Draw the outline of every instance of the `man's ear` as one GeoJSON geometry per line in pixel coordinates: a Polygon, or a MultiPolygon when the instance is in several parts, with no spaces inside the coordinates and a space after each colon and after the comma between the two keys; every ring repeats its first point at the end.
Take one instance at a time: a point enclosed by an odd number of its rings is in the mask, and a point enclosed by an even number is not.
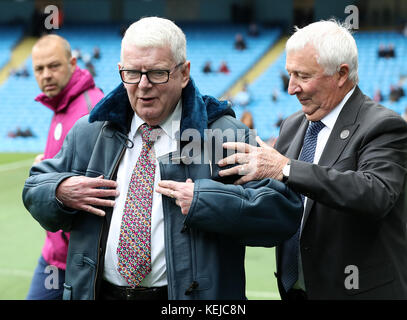
{"type": "Polygon", "coordinates": [[[70,59],[69,63],[71,67],[72,72],[74,71],[77,65],[77,58],[72,56],[70,59]]]}
{"type": "Polygon", "coordinates": [[[339,87],[341,87],[346,83],[349,78],[349,66],[346,64],[341,64],[338,73],[339,77],[338,82],[339,87]]]}
{"type": "Polygon", "coordinates": [[[182,88],[185,88],[187,85],[189,81],[190,77],[190,61],[186,61],[182,67],[181,71],[182,75],[182,88]]]}

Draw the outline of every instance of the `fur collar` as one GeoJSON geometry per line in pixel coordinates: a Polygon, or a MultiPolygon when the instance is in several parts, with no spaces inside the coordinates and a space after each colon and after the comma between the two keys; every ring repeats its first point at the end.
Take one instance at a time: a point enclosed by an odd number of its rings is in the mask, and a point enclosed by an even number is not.
{"type": "MultiPolygon", "coordinates": [[[[189,82],[182,92],[182,100],[181,135],[185,129],[195,129],[199,131],[202,137],[204,137],[204,130],[208,128],[208,124],[227,114],[235,117],[235,114],[227,101],[220,101],[211,96],[201,95],[191,78],[189,82]]],[[[89,118],[89,122],[100,121],[110,121],[119,127],[122,132],[128,132],[133,112],[131,108],[126,89],[122,83],[98,103],[91,112],[89,118]]]]}

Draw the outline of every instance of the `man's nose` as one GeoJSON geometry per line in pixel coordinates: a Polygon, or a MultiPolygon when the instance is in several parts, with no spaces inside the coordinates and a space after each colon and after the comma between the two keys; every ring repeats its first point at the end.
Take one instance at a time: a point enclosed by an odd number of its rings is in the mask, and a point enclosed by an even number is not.
{"type": "Polygon", "coordinates": [[[47,78],[51,77],[52,72],[51,72],[49,68],[44,68],[43,71],[42,76],[45,78],[47,78]]]}
{"type": "Polygon", "coordinates": [[[297,94],[297,93],[301,92],[301,88],[296,80],[293,76],[291,76],[289,82],[288,89],[288,93],[291,95],[297,94]]]}
{"type": "Polygon", "coordinates": [[[140,81],[138,85],[140,87],[150,87],[151,85],[151,83],[148,78],[146,74],[142,74],[140,80],[140,81]]]}

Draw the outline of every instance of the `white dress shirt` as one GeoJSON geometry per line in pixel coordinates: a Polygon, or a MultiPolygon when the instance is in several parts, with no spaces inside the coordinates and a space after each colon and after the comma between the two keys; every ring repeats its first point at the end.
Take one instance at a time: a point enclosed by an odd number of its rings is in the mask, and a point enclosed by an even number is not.
{"type": "MultiPolygon", "coordinates": [[[[127,282],[120,274],[117,269],[118,262],[117,249],[119,242],[120,230],[128,188],[133,170],[141,151],[142,145],[142,140],[139,127],[145,122],[134,113],[128,138],[135,143],[133,148],[126,150],[121,161],[118,169],[117,178],[118,187],[120,194],[116,197],[106,246],[104,272],[103,276],[106,281],[119,286],[128,286],[127,282]]],[[[147,287],[167,285],[165,253],[163,208],[162,205],[162,195],[154,191],[153,195],[151,219],[151,271],[143,280],[139,285],[147,287]]],[[[177,143],[175,139],[176,132],[179,132],[182,108],[181,99],[177,105],[174,111],[160,126],[163,131],[155,143],[154,147],[156,158],[177,150],[177,143]]],[[[155,191],[161,176],[157,159],[156,164],[154,184],[155,191]]]]}
{"type": "MultiPolygon", "coordinates": [[[[354,86],[345,96],[341,102],[329,113],[325,117],[320,120],[325,126],[321,130],[318,135],[316,148],[313,163],[318,164],[322,154],[330,135],[339,115],[345,104],[348,100],[356,88],[354,86]]],[[[292,286],[296,289],[301,289],[305,290],[304,278],[301,259],[301,251],[299,251],[299,259],[298,268],[299,274],[298,281],[292,286]]],[[[304,199],[304,211],[306,206],[308,198],[306,196],[304,199]]],[[[303,217],[301,223],[300,238],[302,232],[303,226],[303,217]]]]}

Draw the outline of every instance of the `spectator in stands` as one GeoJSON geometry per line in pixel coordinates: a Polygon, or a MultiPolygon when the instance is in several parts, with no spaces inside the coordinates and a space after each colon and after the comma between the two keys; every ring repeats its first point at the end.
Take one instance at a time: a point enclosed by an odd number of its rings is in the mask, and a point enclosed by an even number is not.
{"type": "Polygon", "coordinates": [[[235,96],[233,100],[234,104],[240,106],[240,107],[244,107],[248,106],[251,102],[251,95],[249,90],[248,89],[248,84],[246,83],[244,84],[243,85],[242,90],[238,92],[235,96]]]}
{"type": "Polygon", "coordinates": [[[289,83],[289,78],[287,74],[287,73],[282,71],[281,73],[280,71],[280,77],[282,81],[283,89],[284,92],[287,92],[289,83]]]}
{"type": "Polygon", "coordinates": [[[391,85],[390,88],[390,92],[389,97],[390,101],[394,102],[398,102],[400,98],[404,96],[405,94],[403,87],[400,85],[391,85]]]}
{"type": "Polygon", "coordinates": [[[76,48],[72,50],[72,57],[76,59],[78,62],[78,60],[82,60],[82,54],[80,49],[78,48],[76,48]]]}
{"type": "Polygon", "coordinates": [[[28,128],[25,130],[23,130],[19,127],[17,127],[15,132],[13,131],[8,132],[8,137],[14,138],[19,137],[33,137],[34,135],[31,130],[32,129],[28,128]]]}
{"type": "Polygon", "coordinates": [[[83,59],[83,61],[85,64],[86,69],[89,71],[92,76],[92,77],[96,77],[96,70],[91,58],[90,54],[84,54],[83,59]]]}
{"type": "Polygon", "coordinates": [[[17,138],[18,136],[25,137],[33,137],[34,135],[31,130],[32,129],[28,128],[27,129],[19,131],[18,130],[16,134],[17,138]]]}
{"type": "Polygon", "coordinates": [[[389,44],[388,46],[388,50],[387,57],[390,58],[394,58],[396,56],[394,44],[389,44]]]}
{"type": "Polygon", "coordinates": [[[15,68],[11,69],[10,74],[10,76],[22,77],[26,78],[30,76],[30,74],[26,66],[22,66],[21,68],[15,68]]]}
{"type": "Polygon", "coordinates": [[[246,41],[241,33],[239,33],[235,35],[235,37],[234,46],[236,50],[245,50],[247,47],[246,41]]]}
{"type": "Polygon", "coordinates": [[[11,138],[15,138],[16,137],[16,133],[14,131],[10,131],[7,133],[7,137],[11,138]]]}
{"type": "MultiPolygon", "coordinates": [[[[69,134],[57,158],[45,160],[33,167],[23,193],[24,203],[34,217],[43,225],[53,230],[63,227],[71,231],[70,246],[64,296],[68,299],[126,299],[130,300],[163,299],[245,299],[244,243],[272,245],[291,235],[300,221],[302,210],[300,198],[279,182],[270,179],[249,184],[243,188],[232,184],[233,178],[228,185],[210,179],[218,177],[215,152],[210,155],[211,171],[208,165],[189,160],[201,155],[190,151],[188,140],[179,141],[177,137],[194,135],[204,151],[214,145],[201,145],[208,131],[233,133],[233,140],[249,141],[250,134],[241,123],[232,117],[233,112],[227,103],[210,96],[202,96],[190,77],[190,62],[186,60],[186,41],[184,33],[170,20],[148,16],[129,26],[122,41],[119,71],[123,82],[94,108],[89,117],[79,120],[69,134]],[[162,181],[160,176],[178,181],[162,181]],[[178,151],[179,146],[187,147],[178,151]]],[[[224,140],[220,136],[219,147],[224,140]]]]}
{"type": "Polygon", "coordinates": [[[278,100],[279,95],[279,91],[276,89],[274,89],[271,96],[271,100],[274,102],[277,102],[278,100]]]}
{"type": "Polygon", "coordinates": [[[98,60],[102,57],[101,56],[100,48],[97,46],[93,48],[93,53],[92,58],[98,60]]]}
{"type": "Polygon", "coordinates": [[[212,71],[211,61],[206,61],[202,69],[202,72],[206,74],[209,73],[213,72],[212,71]]]}
{"type": "Polygon", "coordinates": [[[238,163],[235,167],[220,171],[221,177],[243,172],[242,178],[235,182],[241,184],[266,178],[273,178],[281,181],[303,196],[305,209],[302,225],[290,240],[277,248],[277,274],[280,293],[283,299],[407,299],[407,200],[407,123],[395,112],[376,103],[363,94],[358,86],[357,53],[356,42],[346,27],[334,20],[316,22],[296,31],[286,43],[286,68],[290,76],[288,94],[296,95],[303,109],[291,115],[283,122],[274,149],[269,147],[258,138],[259,148],[229,143],[223,145],[228,149],[238,150],[242,153],[220,161],[221,166],[232,163],[238,163]]]}
{"type": "MultiPolygon", "coordinates": [[[[50,109],[54,112],[44,153],[37,156],[34,165],[46,159],[53,158],[60,150],[68,132],[77,120],[88,113],[103,95],[99,89],[95,87],[94,81],[89,72],[78,67],[76,58],[72,56],[69,43],[62,37],[55,35],[48,35],[39,39],[35,44],[32,50],[32,61],[35,78],[42,93],[34,99],[50,109]]],[[[44,300],[61,299],[62,297],[69,237],[69,233],[55,230],[56,232],[46,232],[46,238],[38,264],[33,277],[27,299],[44,300]],[[51,289],[45,286],[46,279],[50,274],[48,267],[50,265],[57,267],[59,284],[53,284],[51,289]]]]}
{"type": "Polygon", "coordinates": [[[393,58],[396,56],[394,44],[390,44],[387,46],[383,44],[380,44],[379,46],[378,53],[378,57],[382,58],[393,58]]]}
{"type": "Polygon", "coordinates": [[[254,122],[252,114],[250,111],[244,111],[240,119],[240,121],[244,124],[250,129],[254,129],[254,122]]]}
{"type": "Polygon", "coordinates": [[[400,96],[399,97],[399,92],[394,85],[391,85],[390,88],[389,100],[393,102],[397,102],[399,100],[400,96]]]}
{"type": "Polygon", "coordinates": [[[376,102],[380,102],[383,101],[383,97],[380,89],[379,88],[377,89],[376,90],[374,94],[373,100],[376,102]]]}
{"type": "Polygon", "coordinates": [[[387,50],[385,45],[384,44],[380,44],[378,50],[378,56],[379,58],[386,57],[387,53],[387,50]]]}
{"type": "Polygon", "coordinates": [[[226,74],[230,73],[230,70],[226,62],[227,61],[222,60],[224,61],[221,61],[221,63],[219,67],[218,72],[226,74]]]}
{"type": "Polygon", "coordinates": [[[257,23],[254,22],[249,25],[249,29],[248,32],[249,36],[254,37],[258,37],[260,33],[260,31],[257,23]]]}

